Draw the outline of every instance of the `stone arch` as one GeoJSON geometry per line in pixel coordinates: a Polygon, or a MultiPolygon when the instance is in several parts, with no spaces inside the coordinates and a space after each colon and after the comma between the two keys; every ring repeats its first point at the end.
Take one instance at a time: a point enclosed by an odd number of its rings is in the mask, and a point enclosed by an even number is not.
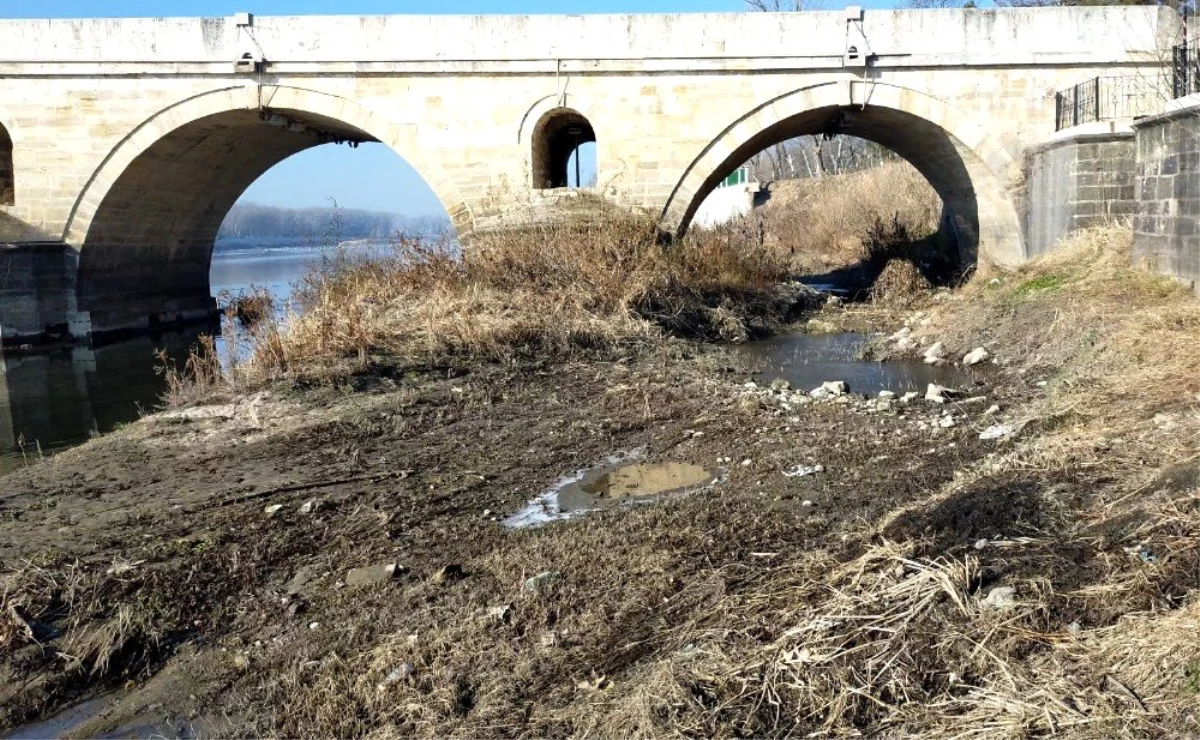
{"type": "Polygon", "coordinates": [[[145,121],[117,145],[91,177],[72,210],[64,232],[63,240],[79,249],[78,306],[91,314],[93,331],[133,328],[194,318],[211,311],[212,301],[208,294],[208,267],[217,230],[229,209],[251,183],[272,166],[295,153],[331,140],[384,143],[403,157],[424,178],[444,205],[461,236],[472,230],[473,216],[454,183],[419,149],[412,128],[393,123],[383,115],[342,97],[293,87],[249,86],[216,90],[181,101],[145,121]]]}
{"type": "MultiPolygon", "coordinates": [[[[572,154],[577,153],[582,144],[597,143],[596,131],[588,118],[577,110],[566,107],[555,107],[545,112],[537,121],[530,134],[531,160],[531,182],[535,189],[567,187],[569,182],[568,164],[572,154]]],[[[578,154],[576,154],[577,171],[576,188],[582,185],[578,178],[578,154]]]]}
{"type": "Polygon", "coordinates": [[[12,139],[6,127],[0,122],[0,206],[15,206],[15,169],[12,139]]]}
{"type": "Polygon", "coordinates": [[[725,177],[759,151],[795,136],[831,132],[861,137],[887,147],[912,164],[932,185],[946,206],[964,258],[973,262],[978,254],[1000,264],[1016,264],[1026,257],[1017,211],[1004,182],[1013,164],[1011,156],[988,132],[983,120],[957,110],[941,100],[916,90],[869,81],[840,80],[792,91],[763,103],[737,119],[716,136],[690,164],[674,188],[660,218],[665,231],[682,235],[705,196],[725,177]]]}

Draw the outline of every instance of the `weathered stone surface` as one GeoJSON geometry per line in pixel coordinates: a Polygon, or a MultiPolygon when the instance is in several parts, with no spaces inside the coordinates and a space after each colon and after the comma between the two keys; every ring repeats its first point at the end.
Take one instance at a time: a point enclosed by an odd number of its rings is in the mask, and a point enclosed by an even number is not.
{"type": "Polygon", "coordinates": [[[344,580],[347,587],[354,588],[373,585],[388,582],[407,570],[397,563],[389,563],[356,568],[348,571],[344,580]]]}
{"type": "MultiPolygon", "coordinates": [[[[462,238],[477,230],[499,229],[560,218],[574,193],[539,182],[536,131],[565,107],[586,118],[597,139],[597,185],[588,191],[607,206],[660,214],[665,232],[684,230],[720,172],[737,164],[767,130],[819,134],[833,108],[853,109],[842,132],[882,141],[929,176],[949,210],[948,222],[966,253],[1013,265],[1027,257],[1015,201],[1023,152],[1054,132],[1054,108],[1045,93],[1119,68],[1133,75],[1158,68],[1163,40],[1178,38],[1178,20],[1168,7],[1111,7],[866,10],[860,21],[840,13],[520,16],[255,17],[249,30],[232,19],[0,20],[4,51],[0,64],[0,175],[11,194],[0,195],[0,241],[21,245],[0,255],[0,338],[150,327],[212,312],[207,270],[213,237],[229,207],[263,171],[326,137],[381,141],[407,160],[433,189],[462,238]],[[869,78],[844,60],[848,35],[874,50],[869,78]],[[248,74],[232,62],[247,53],[264,59],[264,76],[248,74]],[[283,128],[261,120],[259,107],[288,118],[283,128]]],[[[1087,182],[1087,198],[1125,197],[1129,183],[1087,182]]],[[[1177,174],[1156,174],[1155,196],[1186,186],[1182,159],[1177,174]]],[[[1104,166],[1107,157],[1097,149],[1088,166],[1104,166]]]]}

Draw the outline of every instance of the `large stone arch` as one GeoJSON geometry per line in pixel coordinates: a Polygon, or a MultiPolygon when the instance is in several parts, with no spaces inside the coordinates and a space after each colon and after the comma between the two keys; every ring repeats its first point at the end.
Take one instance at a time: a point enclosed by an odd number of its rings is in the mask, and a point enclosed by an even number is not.
{"type": "Polygon", "coordinates": [[[239,86],[202,93],[164,109],[139,125],[108,154],[89,180],[72,209],[62,239],[79,250],[78,307],[90,313],[94,331],[143,328],[148,324],[185,320],[212,310],[208,291],[208,267],[217,230],[230,207],[253,181],[284,158],[334,138],[356,142],[379,141],[398,153],[425,179],[446,209],[460,235],[473,230],[473,215],[452,180],[420,150],[413,127],[395,124],[384,115],[345,98],[301,88],[280,86],[239,86]],[[304,124],[306,130],[298,132],[265,123],[261,114],[304,124]]]}
{"type": "Polygon", "coordinates": [[[870,81],[839,79],[792,91],[760,104],[721,130],[689,165],[670,195],[661,217],[662,227],[670,233],[683,234],[702,200],[721,180],[759,151],[792,137],[831,130],[871,140],[892,150],[915,166],[937,191],[950,214],[963,256],[973,261],[977,255],[1001,264],[1017,264],[1026,257],[1017,211],[1005,182],[1013,165],[1012,157],[990,132],[982,111],[966,113],[937,98],[917,90],[870,81]]]}

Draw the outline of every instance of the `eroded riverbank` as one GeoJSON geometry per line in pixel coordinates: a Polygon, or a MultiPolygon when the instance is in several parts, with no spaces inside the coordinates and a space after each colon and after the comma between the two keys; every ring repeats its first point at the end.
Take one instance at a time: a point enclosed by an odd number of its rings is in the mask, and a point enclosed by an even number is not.
{"type": "Polygon", "coordinates": [[[772,386],[731,350],[673,341],[624,361],[488,362],[405,368],[379,363],[328,386],[280,385],[157,414],[0,481],[0,555],[5,606],[0,625],[0,727],[10,728],[96,694],[109,697],[68,735],[95,736],[131,725],[164,735],[445,736],[912,734],[1151,736],[1195,734],[1199,640],[1200,496],[1196,481],[1197,383],[1180,363],[1196,342],[1196,306],[1160,285],[1161,303],[1113,300],[1110,314],[1093,284],[1057,267],[1057,294],[1041,276],[1020,275],[928,301],[918,313],[830,307],[819,320],[900,338],[881,343],[878,352],[919,357],[940,340],[949,363],[982,344],[993,358],[970,384],[932,400],[772,386]],[[528,528],[505,522],[572,474],[634,449],[638,464],[692,474],[691,486],[637,506],[608,506],[528,528]],[[1028,325],[1087,340],[1033,339],[1028,325]],[[1080,304],[1088,311],[1072,325],[1064,322],[1080,304]]]}

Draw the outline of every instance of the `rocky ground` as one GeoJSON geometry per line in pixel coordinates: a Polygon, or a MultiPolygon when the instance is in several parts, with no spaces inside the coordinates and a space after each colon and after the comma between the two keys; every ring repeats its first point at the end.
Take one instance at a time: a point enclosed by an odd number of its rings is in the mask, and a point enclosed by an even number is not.
{"type": "MultiPolygon", "coordinates": [[[[1030,450],[1064,423],[1042,413],[1047,378],[975,357],[982,371],[972,387],[864,397],[834,381],[814,390],[761,383],[721,348],[673,343],[656,355],[623,361],[401,369],[379,365],[334,387],[274,389],[157,414],[0,481],[0,731],[100,696],[61,728],[68,736],[96,736],[119,729],[139,735],[448,736],[895,734],[1105,734],[1174,735],[1198,732],[1200,658],[1183,639],[1197,614],[1197,485],[1194,460],[1125,458],[1112,465],[1030,463],[1030,450]],[[564,476],[633,449],[647,462],[689,463],[711,472],[713,484],[533,527],[511,528],[504,521],[564,476]],[[1163,641],[1158,652],[1119,637],[1150,615],[1163,641]]],[[[886,330],[881,347],[958,363],[973,347],[935,348],[914,315],[909,326],[832,306],[821,321],[886,330]]],[[[1194,434],[1190,402],[1147,434],[1194,434]]]]}

